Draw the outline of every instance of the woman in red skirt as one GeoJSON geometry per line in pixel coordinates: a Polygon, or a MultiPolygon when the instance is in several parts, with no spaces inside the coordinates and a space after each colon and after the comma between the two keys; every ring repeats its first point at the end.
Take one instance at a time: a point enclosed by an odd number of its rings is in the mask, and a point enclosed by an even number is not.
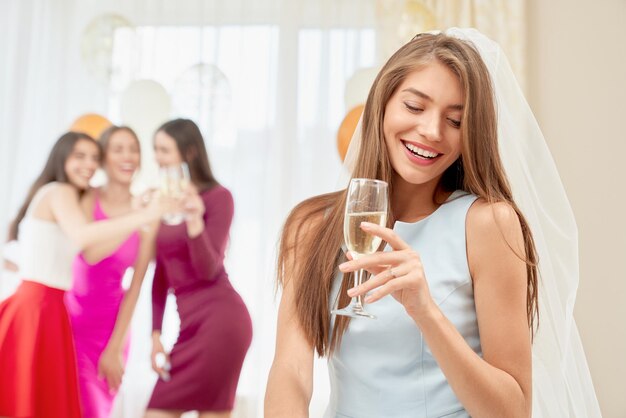
{"type": "Polygon", "coordinates": [[[71,262],[78,251],[108,248],[115,249],[135,230],[143,224],[158,219],[162,213],[158,202],[131,214],[108,221],[87,223],[80,207],[79,199],[99,165],[101,151],[97,143],[85,134],[71,132],[63,135],[54,145],[44,169],[33,185],[17,216],[10,226],[9,239],[19,239],[21,252],[20,271],[23,282],[13,295],[0,304],[0,416],[32,418],[49,417],[75,418],[81,416],[78,392],[76,362],[70,324],[63,300],[64,291],[71,287],[71,262]]]}

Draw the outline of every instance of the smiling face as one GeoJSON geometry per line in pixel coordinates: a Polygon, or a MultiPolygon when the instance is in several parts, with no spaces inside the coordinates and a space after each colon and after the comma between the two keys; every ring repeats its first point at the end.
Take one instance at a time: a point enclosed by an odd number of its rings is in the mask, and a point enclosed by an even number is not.
{"type": "Polygon", "coordinates": [[[76,142],[72,151],[65,162],[64,168],[68,181],[77,188],[83,190],[88,188],[90,180],[99,166],[100,153],[97,145],[90,140],[81,139],[76,142]]]}
{"type": "Polygon", "coordinates": [[[137,140],[127,129],[119,129],[112,134],[106,145],[105,156],[103,167],[110,182],[116,182],[124,184],[130,184],[134,174],[140,163],[140,148],[137,140]]]}
{"type": "Polygon", "coordinates": [[[154,141],[154,145],[155,157],[159,166],[162,167],[177,165],[181,164],[183,161],[182,157],[176,142],[172,137],[162,130],[160,130],[155,134],[154,141]]]}
{"type": "Polygon", "coordinates": [[[461,154],[461,130],[464,96],[460,81],[452,71],[437,60],[433,60],[418,70],[410,72],[386,104],[383,122],[383,130],[391,164],[394,170],[404,181],[415,185],[438,182],[445,170],[455,162],[461,154]]]}

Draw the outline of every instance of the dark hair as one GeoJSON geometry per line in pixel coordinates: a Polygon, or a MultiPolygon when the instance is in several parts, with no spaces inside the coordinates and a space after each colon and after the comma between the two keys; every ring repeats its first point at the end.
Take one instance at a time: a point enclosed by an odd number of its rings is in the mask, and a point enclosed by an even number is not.
{"type": "Polygon", "coordinates": [[[39,189],[46,184],[53,182],[69,183],[69,180],[65,171],[65,163],[73,151],[75,146],[79,141],[84,140],[91,142],[98,147],[99,157],[102,155],[102,151],[98,143],[91,137],[85,133],[73,132],[67,132],[58,139],[51,150],[44,168],[31,187],[24,202],[20,208],[15,218],[10,224],[9,229],[8,240],[17,240],[18,236],[19,223],[22,221],[33,198],[39,189]]]}
{"type": "Polygon", "coordinates": [[[203,138],[199,128],[192,120],[186,119],[175,119],[165,123],[157,129],[157,132],[162,131],[171,137],[175,142],[183,160],[188,165],[191,179],[194,184],[201,190],[207,190],[219,184],[212,174],[203,138]]]}
{"type": "Polygon", "coordinates": [[[98,140],[98,144],[99,143],[102,150],[102,157],[106,156],[107,151],[111,137],[116,133],[120,131],[125,131],[129,133],[133,137],[136,142],[137,146],[141,149],[140,141],[137,135],[133,129],[127,126],[120,126],[112,125],[102,132],[98,140]]]}

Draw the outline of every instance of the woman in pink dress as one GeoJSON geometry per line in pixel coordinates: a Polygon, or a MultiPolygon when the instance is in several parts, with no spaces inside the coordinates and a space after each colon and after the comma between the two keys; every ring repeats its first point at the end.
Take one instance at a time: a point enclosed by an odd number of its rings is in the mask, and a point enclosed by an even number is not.
{"type": "MultiPolygon", "coordinates": [[[[150,258],[155,228],[133,232],[118,248],[92,247],[77,256],[73,264],[73,288],[66,294],[65,301],[70,316],[76,349],[81,401],[85,418],[109,418],[113,401],[121,382],[128,353],[128,341],[126,335],[150,258]],[[125,292],[122,286],[122,279],[128,267],[133,267],[134,271],[129,289],[125,292]]],[[[105,131],[99,140],[103,153],[103,167],[108,180],[105,186],[87,192],[81,202],[86,217],[91,221],[100,221],[124,215],[132,211],[130,187],[133,176],[140,163],[140,145],[137,136],[130,128],[113,126],[105,131]]]]}

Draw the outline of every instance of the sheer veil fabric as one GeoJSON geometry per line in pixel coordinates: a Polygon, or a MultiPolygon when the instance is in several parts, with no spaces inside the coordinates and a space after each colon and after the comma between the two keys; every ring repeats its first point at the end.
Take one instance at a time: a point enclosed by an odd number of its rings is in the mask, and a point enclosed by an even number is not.
{"type": "MultiPolygon", "coordinates": [[[[535,336],[532,349],[533,371],[533,418],[569,417],[574,418],[597,418],[601,415],[582,345],[573,316],[574,304],[579,281],[578,234],[574,216],[551,154],[535,118],[518,84],[507,59],[499,45],[475,29],[450,28],[444,32],[448,35],[471,42],[479,52],[489,71],[492,80],[497,106],[499,148],[504,168],[512,189],[515,201],[526,218],[533,234],[539,258],[539,327],[535,336]]],[[[344,188],[355,165],[361,140],[361,121],[359,121],[346,156],[338,185],[344,188]]]]}

